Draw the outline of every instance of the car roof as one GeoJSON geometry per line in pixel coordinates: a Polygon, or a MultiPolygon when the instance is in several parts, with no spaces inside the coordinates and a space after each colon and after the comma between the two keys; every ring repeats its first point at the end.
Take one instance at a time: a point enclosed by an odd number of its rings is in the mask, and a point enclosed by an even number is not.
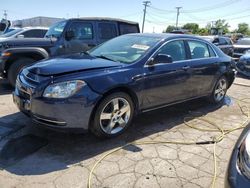
{"type": "Polygon", "coordinates": [[[19,29],[27,30],[38,29],[48,30],[48,28],[46,27],[24,27],[19,29]]]}
{"type": "Polygon", "coordinates": [[[131,33],[133,34],[129,34],[127,35],[141,36],[152,37],[156,38],[160,38],[164,40],[170,39],[181,38],[186,38],[195,39],[205,41],[207,41],[199,37],[193,35],[187,34],[183,34],[167,33],[131,33]]]}
{"type": "Polygon", "coordinates": [[[139,24],[136,22],[130,21],[117,18],[103,17],[83,17],[79,18],[72,18],[68,20],[81,20],[96,21],[113,21],[122,22],[130,24],[139,24]]]}

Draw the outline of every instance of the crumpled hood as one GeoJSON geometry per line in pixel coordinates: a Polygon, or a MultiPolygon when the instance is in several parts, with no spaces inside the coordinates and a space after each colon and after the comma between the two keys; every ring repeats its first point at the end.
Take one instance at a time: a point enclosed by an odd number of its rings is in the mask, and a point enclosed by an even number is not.
{"type": "Polygon", "coordinates": [[[107,60],[99,58],[92,57],[88,55],[81,55],[77,54],[79,55],[63,56],[65,57],[55,58],[51,59],[42,61],[33,65],[29,67],[28,68],[29,71],[35,74],[46,76],[49,76],[62,74],[76,72],[88,70],[101,69],[120,66],[122,65],[121,63],[107,60]]]}

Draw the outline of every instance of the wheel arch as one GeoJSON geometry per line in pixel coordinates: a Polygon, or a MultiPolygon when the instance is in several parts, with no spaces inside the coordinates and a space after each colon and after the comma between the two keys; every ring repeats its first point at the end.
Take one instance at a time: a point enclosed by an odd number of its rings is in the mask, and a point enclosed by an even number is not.
{"type": "Polygon", "coordinates": [[[49,55],[47,51],[45,49],[41,48],[35,48],[27,47],[25,48],[11,48],[4,51],[11,54],[5,62],[5,68],[4,66],[5,71],[9,71],[8,70],[12,64],[16,61],[21,58],[26,58],[35,59],[33,60],[38,61],[49,57],[49,55]]]}
{"type": "Polygon", "coordinates": [[[230,88],[233,83],[234,79],[234,77],[233,73],[224,72],[220,77],[225,76],[228,82],[228,88],[230,88]]]}
{"type": "Polygon", "coordinates": [[[112,88],[108,90],[105,92],[104,93],[101,98],[97,101],[91,113],[89,121],[88,126],[90,126],[93,120],[93,118],[97,109],[98,106],[104,98],[108,96],[113,93],[120,92],[126,93],[126,94],[130,96],[130,97],[133,102],[134,106],[134,111],[136,115],[139,111],[139,101],[137,96],[135,92],[131,89],[125,86],[118,86],[113,88],[112,88]]]}

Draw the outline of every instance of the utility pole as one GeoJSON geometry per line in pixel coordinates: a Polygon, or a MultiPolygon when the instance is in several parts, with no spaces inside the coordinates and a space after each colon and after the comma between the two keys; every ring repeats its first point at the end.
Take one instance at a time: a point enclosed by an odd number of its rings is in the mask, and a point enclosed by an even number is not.
{"type": "Polygon", "coordinates": [[[177,11],[176,24],[176,31],[178,28],[178,22],[180,11],[180,9],[183,7],[176,7],[177,11]]]}
{"type": "Polygon", "coordinates": [[[4,14],[3,15],[5,20],[7,20],[7,10],[4,10],[4,14]]]}
{"type": "Polygon", "coordinates": [[[146,14],[147,8],[149,5],[150,4],[152,3],[149,1],[143,1],[144,8],[143,12],[144,12],[143,18],[142,29],[142,34],[144,31],[144,26],[146,14]]]}

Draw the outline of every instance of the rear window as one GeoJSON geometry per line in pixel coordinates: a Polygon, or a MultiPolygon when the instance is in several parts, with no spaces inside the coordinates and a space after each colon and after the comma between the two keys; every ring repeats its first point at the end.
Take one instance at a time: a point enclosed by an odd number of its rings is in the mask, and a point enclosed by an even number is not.
{"type": "Polygon", "coordinates": [[[120,33],[121,35],[125,34],[134,33],[139,33],[138,27],[136,25],[126,24],[120,24],[119,27],[120,33]]]}
{"type": "Polygon", "coordinates": [[[210,57],[209,49],[208,48],[207,44],[202,42],[196,41],[188,41],[188,43],[191,53],[191,58],[194,59],[206,58],[210,57]]]}
{"type": "Polygon", "coordinates": [[[108,40],[109,39],[116,37],[117,35],[116,25],[112,23],[100,23],[98,24],[99,30],[99,38],[102,39],[108,40]]]}

